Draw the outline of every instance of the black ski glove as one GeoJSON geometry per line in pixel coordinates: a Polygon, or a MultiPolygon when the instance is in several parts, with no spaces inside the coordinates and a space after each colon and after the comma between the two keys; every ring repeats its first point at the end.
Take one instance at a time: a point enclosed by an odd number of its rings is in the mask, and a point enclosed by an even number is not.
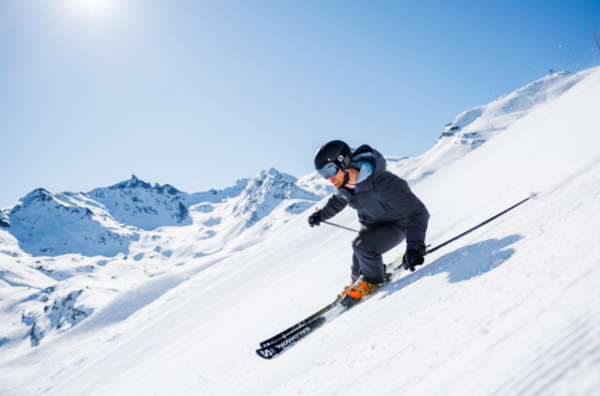
{"type": "Polygon", "coordinates": [[[410,269],[411,273],[415,271],[415,266],[422,265],[424,262],[424,256],[422,252],[418,250],[408,249],[403,258],[403,266],[405,270],[410,269]]]}
{"type": "Polygon", "coordinates": [[[309,216],[308,221],[308,222],[311,227],[318,226],[319,226],[322,220],[318,212],[316,212],[309,216]]]}

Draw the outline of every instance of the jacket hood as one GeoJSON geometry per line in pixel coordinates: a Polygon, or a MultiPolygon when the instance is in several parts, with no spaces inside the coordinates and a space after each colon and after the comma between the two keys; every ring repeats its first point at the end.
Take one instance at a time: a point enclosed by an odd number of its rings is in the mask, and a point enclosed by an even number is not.
{"type": "Polygon", "coordinates": [[[358,165],[357,167],[362,170],[362,166],[359,165],[363,162],[369,162],[373,167],[372,173],[362,180],[359,179],[355,191],[357,193],[373,189],[373,181],[386,171],[386,161],[382,154],[367,145],[362,145],[353,152],[353,166],[358,165]]]}

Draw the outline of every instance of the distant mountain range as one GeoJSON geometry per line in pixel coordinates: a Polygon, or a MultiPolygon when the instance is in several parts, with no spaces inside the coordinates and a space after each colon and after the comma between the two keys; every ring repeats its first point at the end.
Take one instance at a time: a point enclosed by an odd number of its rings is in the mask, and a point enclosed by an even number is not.
{"type": "MultiPolygon", "coordinates": [[[[286,209],[289,213],[299,213],[330,192],[331,188],[314,189],[315,193],[296,184],[297,179],[272,170],[262,172],[253,179],[243,179],[238,181],[235,186],[225,189],[192,194],[185,193],[168,184],[154,186],[139,179],[134,174],[131,179],[103,188],[98,188],[86,193],[75,193],[69,192],[53,193],[41,188],[33,191],[11,206],[0,211],[1,225],[16,238],[22,250],[34,256],[56,256],[73,253],[89,256],[101,256],[112,257],[120,253],[127,253],[130,243],[139,240],[140,233],[156,230],[162,227],[179,227],[192,225],[193,221],[189,208],[201,204],[196,211],[201,212],[213,211],[222,204],[235,202],[230,213],[224,216],[243,219],[244,227],[250,227],[269,214],[285,200],[291,203],[286,209]]],[[[212,221],[207,227],[214,227],[216,219],[212,221]]]]}

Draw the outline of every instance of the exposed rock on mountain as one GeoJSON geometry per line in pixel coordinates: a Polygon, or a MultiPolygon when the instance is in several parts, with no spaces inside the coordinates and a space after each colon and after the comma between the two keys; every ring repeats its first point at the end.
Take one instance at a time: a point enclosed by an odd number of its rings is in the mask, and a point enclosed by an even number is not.
{"type": "Polygon", "coordinates": [[[86,195],[105,206],[116,220],[124,224],[145,230],[152,230],[164,226],[171,226],[188,225],[192,223],[191,218],[187,209],[182,202],[190,196],[167,184],[161,186],[157,184],[153,185],[139,180],[134,174],[131,179],[109,187],[94,189],[86,195]]]}

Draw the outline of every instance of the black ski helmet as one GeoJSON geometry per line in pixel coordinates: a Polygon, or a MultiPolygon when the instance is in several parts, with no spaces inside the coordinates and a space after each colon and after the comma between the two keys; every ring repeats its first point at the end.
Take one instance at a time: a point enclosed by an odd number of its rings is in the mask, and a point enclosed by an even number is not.
{"type": "Polygon", "coordinates": [[[349,146],[344,142],[339,140],[335,140],[327,143],[320,147],[315,155],[314,160],[315,169],[325,178],[325,174],[319,171],[327,167],[327,165],[332,164],[331,168],[341,168],[346,174],[352,164],[352,152],[349,146]]]}

